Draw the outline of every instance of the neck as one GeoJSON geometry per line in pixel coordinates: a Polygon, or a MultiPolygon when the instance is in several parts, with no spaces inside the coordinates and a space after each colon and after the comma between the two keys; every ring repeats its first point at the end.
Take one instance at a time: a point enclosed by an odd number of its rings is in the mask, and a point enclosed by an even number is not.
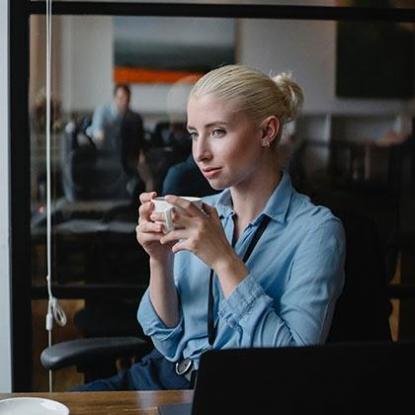
{"type": "Polygon", "coordinates": [[[241,230],[261,212],[270,196],[281,179],[281,175],[280,166],[275,161],[272,164],[272,168],[262,168],[263,172],[258,172],[249,182],[239,186],[235,186],[231,188],[231,192],[234,210],[238,224],[238,228],[241,230]]]}

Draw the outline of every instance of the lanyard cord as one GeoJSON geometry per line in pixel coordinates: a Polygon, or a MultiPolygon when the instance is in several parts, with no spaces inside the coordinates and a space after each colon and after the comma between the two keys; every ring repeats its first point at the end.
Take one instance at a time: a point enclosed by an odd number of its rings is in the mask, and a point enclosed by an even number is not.
{"type": "MultiPolygon", "coordinates": [[[[47,243],[47,273],[46,277],[48,296],[48,308],[46,318],[46,329],[48,332],[48,346],[52,346],[52,337],[53,319],[61,326],[65,326],[67,319],[63,310],[60,306],[57,299],[53,296],[51,280],[52,276],[51,251],[51,165],[51,110],[51,74],[52,52],[52,0],[46,0],[46,179],[47,183],[46,194],[46,217],[47,227],[46,231],[47,243]]],[[[52,392],[53,386],[52,371],[49,369],[49,391],[52,392]]]]}
{"type": "MultiPolygon", "coordinates": [[[[213,345],[216,335],[213,312],[214,304],[213,288],[214,272],[211,268],[209,279],[208,302],[208,319],[207,323],[208,331],[208,339],[209,345],[213,345]]],[[[265,230],[270,220],[270,216],[265,216],[256,231],[245,253],[243,258],[243,262],[246,263],[255,247],[260,238],[265,230]]]]}

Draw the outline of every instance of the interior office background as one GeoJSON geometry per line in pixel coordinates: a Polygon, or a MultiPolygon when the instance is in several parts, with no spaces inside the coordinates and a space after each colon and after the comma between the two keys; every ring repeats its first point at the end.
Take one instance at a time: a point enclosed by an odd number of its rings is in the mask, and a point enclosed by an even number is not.
{"type": "MultiPolygon", "coordinates": [[[[310,130],[316,129],[315,134],[326,140],[330,140],[331,116],[366,116],[373,140],[382,134],[385,127],[399,131],[406,126],[404,119],[414,113],[415,99],[391,99],[387,100],[340,98],[335,95],[336,21],[308,21],[236,19],[236,61],[255,66],[266,72],[292,71],[297,81],[303,86],[305,94],[304,114],[311,116],[310,130]]],[[[113,83],[113,25],[111,17],[93,16],[60,16],[53,19],[54,40],[53,55],[53,91],[60,99],[63,112],[77,111],[91,113],[97,105],[111,100],[113,83]]],[[[168,85],[132,85],[132,107],[140,113],[150,129],[158,119],[166,115],[166,99],[169,89],[168,85]]],[[[30,67],[31,75],[29,108],[33,105],[36,93],[44,84],[45,70],[44,48],[45,34],[45,19],[40,16],[31,16],[31,56],[30,67]]],[[[5,371],[0,377],[4,383],[3,390],[7,391],[11,383],[10,352],[10,304],[7,260],[0,264],[4,270],[1,291],[5,301],[0,301],[5,310],[0,317],[5,336],[0,337],[1,344],[8,353],[0,354],[6,358],[5,371]]],[[[5,241],[2,252],[7,257],[8,232],[7,199],[1,199],[6,208],[2,210],[2,221],[5,231],[0,237],[5,241]]],[[[7,118],[8,104],[4,98],[1,117],[6,117],[0,128],[8,133],[7,118]]],[[[4,33],[1,51],[7,62],[7,24],[1,26],[4,33]]],[[[7,0],[2,0],[2,19],[7,20],[7,0]]],[[[7,88],[7,69],[2,69],[2,81],[7,88]]],[[[317,4],[332,6],[334,1],[324,0],[317,4]]],[[[9,187],[6,171],[3,177],[5,189],[9,187]]],[[[358,131],[352,127],[349,131],[351,140],[358,131]]],[[[7,158],[8,150],[6,146],[1,156],[7,158]]],[[[1,166],[9,166],[8,161],[1,166]]]]}
{"type": "MultiPolygon", "coordinates": [[[[247,65],[252,65],[268,73],[272,72],[291,71],[304,90],[305,96],[304,113],[317,114],[332,114],[385,115],[393,117],[400,114],[410,114],[414,111],[415,99],[386,99],[388,100],[342,98],[336,97],[335,91],[336,57],[336,28],[337,22],[312,20],[236,19],[236,60],[247,65]]],[[[94,16],[64,16],[54,18],[54,47],[53,51],[54,91],[61,101],[63,111],[93,111],[97,104],[110,101],[112,96],[113,82],[113,28],[112,17],[94,16]]],[[[132,107],[144,116],[146,122],[151,124],[153,117],[163,115],[166,110],[166,96],[170,88],[170,85],[144,85],[132,84],[132,107]]],[[[32,53],[30,95],[33,100],[36,92],[44,84],[45,68],[45,59],[42,53],[45,25],[43,17],[32,17],[33,34],[32,45],[37,46],[36,53],[32,53]]],[[[335,1],[325,0],[317,4],[332,6],[335,1]]],[[[288,2],[301,4],[305,2],[288,2]]]]}

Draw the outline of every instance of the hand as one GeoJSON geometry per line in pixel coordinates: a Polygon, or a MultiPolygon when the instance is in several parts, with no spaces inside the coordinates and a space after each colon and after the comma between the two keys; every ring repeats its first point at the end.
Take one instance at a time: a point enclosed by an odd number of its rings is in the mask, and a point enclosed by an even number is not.
{"type": "Polygon", "coordinates": [[[104,131],[102,130],[97,130],[93,132],[92,137],[93,141],[97,148],[101,148],[103,146],[104,140],[104,131]]]}
{"type": "MultiPolygon", "coordinates": [[[[206,204],[203,204],[203,211],[191,202],[176,196],[166,196],[166,200],[175,207],[172,213],[172,219],[175,229],[160,238],[160,243],[164,245],[172,245],[171,249],[173,253],[185,250],[189,251],[197,255],[200,259],[217,272],[223,263],[229,263],[239,259],[234,252],[227,239],[216,209],[206,204]]],[[[153,213],[152,218],[156,220],[163,220],[160,214],[153,213]]]]}
{"type": "Polygon", "coordinates": [[[153,221],[150,218],[154,210],[154,205],[152,201],[157,195],[156,192],[149,192],[140,194],[140,201],[138,225],[136,228],[136,238],[138,242],[151,257],[149,258],[164,262],[172,257],[171,246],[165,244],[161,245],[160,240],[164,235],[163,228],[163,222],[153,221]]]}

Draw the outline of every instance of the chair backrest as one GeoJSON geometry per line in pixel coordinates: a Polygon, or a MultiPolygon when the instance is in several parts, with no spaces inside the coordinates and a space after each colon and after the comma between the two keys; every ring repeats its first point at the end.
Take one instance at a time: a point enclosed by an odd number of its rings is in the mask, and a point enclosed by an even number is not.
{"type": "Polygon", "coordinates": [[[123,146],[119,146],[118,151],[98,150],[86,132],[87,122],[85,117],[81,122],[71,121],[67,124],[64,132],[61,156],[63,189],[66,199],[73,201],[79,200],[130,199],[132,195],[128,188],[129,182],[140,181],[139,177],[126,169],[131,163],[123,157],[124,153],[133,153],[131,144],[127,143],[123,146]]]}
{"type": "Polygon", "coordinates": [[[392,307],[386,291],[388,280],[386,273],[385,258],[376,225],[370,218],[350,211],[344,211],[336,209],[332,212],[342,220],[346,235],[346,245],[345,284],[343,292],[338,300],[328,341],[333,342],[358,341],[392,341],[389,322],[392,307]]]}

